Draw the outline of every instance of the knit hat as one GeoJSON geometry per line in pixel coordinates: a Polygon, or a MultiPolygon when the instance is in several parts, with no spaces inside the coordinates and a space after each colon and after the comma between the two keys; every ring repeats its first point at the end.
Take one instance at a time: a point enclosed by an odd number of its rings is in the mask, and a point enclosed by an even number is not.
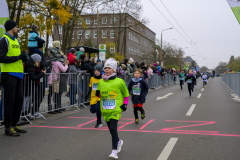
{"type": "Polygon", "coordinates": [[[102,65],[96,65],[94,68],[94,72],[96,70],[100,72],[101,75],[102,73],[102,69],[103,69],[102,65]]]}
{"type": "Polygon", "coordinates": [[[11,20],[7,20],[4,25],[6,31],[12,30],[13,28],[17,26],[17,23],[15,21],[11,20]]]}
{"type": "Polygon", "coordinates": [[[141,66],[146,64],[143,62],[142,61],[141,66]]]}
{"type": "Polygon", "coordinates": [[[59,42],[61,41],[53,41],[53,47],[59,47],[61,43],[59,42]]]}
{"type": "Polygon", "coordinates": [[[31,54],[31,58],[35,63],[40,61],[41,60],[41,56],[39,54],[35,53],[32,55],[31,54]]]}
{"type": "Polygon", "coordinates": [[[130,58],[128,62],[132,64],[134,61],[130,56],[130,58]]]}
{"type": "Polygon", "coordinates": [[[157,65],[155,62],[154,64],[155,68],[157,65]]]}
{"type": "Polygon", "coordinates": [[[71,53],[75,54],[73,53],[77,52],[77,50],[73,48],[71,48],[71,53]]]}
{"type": "Polygon", "coordinates": [[[82,46],[79,50],[82,52],[86,51],[85,50],[82,46]]]}
{"type": "Polygon", "coordinates": [[[98,58],[97,62],[101,62],[100,58],[99,60],[98,58]]]}
{"type": "Polygon", "coordinates": [[[107,66],[108,67],[112,69],[116,72],[117,67],[117,63],[115,59],[111,58],[109,58],[104,65],[104,70],[107,66]]]}

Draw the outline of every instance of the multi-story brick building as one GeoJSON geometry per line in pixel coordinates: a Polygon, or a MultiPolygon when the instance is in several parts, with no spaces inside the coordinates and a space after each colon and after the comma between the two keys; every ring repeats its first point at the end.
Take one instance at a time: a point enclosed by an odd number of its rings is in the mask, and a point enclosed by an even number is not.
{"type": "MultiPolygon", "coordinates": [[[[156,53],[155,52],[155,38],[156,34],[143,24],[130,15],[128,14],[99,14],[99,18],[97,21],[97,15],[95,14],[93,15],[83,15],[77,20],[77,24],[74,27],[72,39],[72,46],[79,46],[87,43],[83,43],[87,42],[93,46],[87,46],[89,47],[98,48],[96,44],[107,44],[107,52],[113,55],[117,52],[125,56],[126,59],[131,57],[136,61],[140,62],[141,61],[149,62],[150,61],[154,61],[156,53]]],[[[58,26],[58,31],[55,28],[55,32],[59,32],[61,41],[62,35],[62,26],[58,26]]]]}

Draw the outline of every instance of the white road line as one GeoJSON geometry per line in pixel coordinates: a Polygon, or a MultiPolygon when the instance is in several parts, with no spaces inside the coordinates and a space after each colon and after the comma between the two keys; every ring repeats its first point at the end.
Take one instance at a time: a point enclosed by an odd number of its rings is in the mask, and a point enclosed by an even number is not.
{"type": "Polygon", "coordinates": [[[204,91],[204,88],[202,88],[201,91],[204,91]]]}
{"type": "Polygon", "coordinates": [[[200,98],[202,94],[200,92],[199,95],[198,94],[197,98],[200,98]]]}
{"type": "Polygon", "coordinates": [[[187,116],[191,116],[192,113],[196,106],[196,104],[192,104],[192,105],[188,111],[186,115],[187,116]]]}
{"type": "Polygon", "coordinates": [[[165,147],[160,155],[157,160],[167,160],[173,149],[178,139],[179,138],[171,138],[165,147]]]}

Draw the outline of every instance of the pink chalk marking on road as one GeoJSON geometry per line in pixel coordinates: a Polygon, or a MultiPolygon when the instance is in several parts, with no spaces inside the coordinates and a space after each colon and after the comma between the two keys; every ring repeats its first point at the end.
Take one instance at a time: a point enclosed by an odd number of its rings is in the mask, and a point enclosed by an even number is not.
{"type": "Polygon", "coordinates": [[[121,129],[126,126],[135,122],[135,119],[134,121],[128,122],[127,122],[123,125],[120,127],[117,128],[120,129],[121,129]]]}
{"type": "Polygon", "coordinates": [[[177,122],[213,122],[211,121],[187,121],[175,120],[166,120],[164,121],[177,122]]]}
{"type": "Polygon", "coordinates": [[[140,129],[140,130],[144,129],[147,125],[153,122],[155,120],[150,120],[150,121],[143,125],[140,129]]]}
{"type": "Polygon", "coordinates": [[[182,126],[170,128],[165,128],[160,130],[165,131],[174,131],[189,132],[206,132],[213,133],[217,133],[219,132],[213,131],[202,131],[188,130],[189,131],[185,130],[176,130],[174,129],[184,128],[193,127],[206,125],[211,124],[213,124],[217,122],[207,121],[182,121],[170,120],[166,120],[164,121],[173,122],[193,122],[197,123],[201,122],[203,124],[198,124],[192,125],[182,126]]]}
{"type": "MultiPolygon", "coordinates": [[[[167,133],[178,134],[185,135],[183,134],[190,135],[205,135],[216,136],[233,137],[240,137],[240,135],[225,134],[221,134],[217,133],[219,134],[207,133],[203,133],[187,132],[177,132],[171,131],[173,132],[169,131],[157,131],[141,130],[126,130],[122,129],[118,131],[132,132],[149,133],[167,133]]],[[[61,129],[73,129],[90,130],[98,130],[98,131],[100,130],[105,131],[109,129],[97,128],[99,129],[93,128],[86,128],[70,127],[64,127],[48,126],[29,126],[32,128],[44,128],[61,129]]]]}
{"type": "Polygon", "coordinates": [[[96,117],[95,119],[90,121],[77,126],[77,127],[81,127],[92,122],[96,121],[97,119],[96,117]]]}
{"type": "Polygon", "coordinates": [[[69,118],[73,118],[74,120],[74,118],[79,119],[97,119],[93,117],[67,117],[69,118]]]}

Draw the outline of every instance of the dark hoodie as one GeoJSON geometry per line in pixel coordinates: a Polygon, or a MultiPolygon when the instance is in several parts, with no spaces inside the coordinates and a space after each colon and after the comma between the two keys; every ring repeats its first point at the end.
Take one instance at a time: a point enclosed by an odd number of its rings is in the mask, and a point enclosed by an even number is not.
{"type": "Polygon", "coordinates": [[[92,65],[88,64],[91,62],[89,61],[85,61],[81,59],[81,70],[87,70],[87,73],[92,73],[90,74],[94,75],[94,68],[96,65],[96,63],[95,63],[92,65]]]}

